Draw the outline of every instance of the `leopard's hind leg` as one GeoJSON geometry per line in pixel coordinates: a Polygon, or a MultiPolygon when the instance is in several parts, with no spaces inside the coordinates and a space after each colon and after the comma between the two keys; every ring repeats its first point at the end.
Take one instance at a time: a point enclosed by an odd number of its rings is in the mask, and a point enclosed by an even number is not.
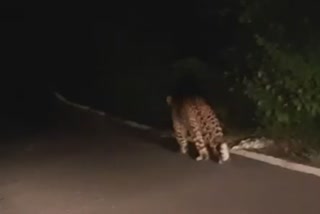
{"type": "Polygon", "coordinates": [[[226,142],[224,142],[224,138],[221,136],[216,136],[215,138],[211,140],[209,144],[213,152],[213,154],[217,160],[219,164],[220,164],[230,159],[230,155],[228,146],[226,142]]]}
{"type": "Polygon", "coordinates": [[[186,154],[188,151],[188,134],[187,129],[184,125],[180,120],[177,119],[173,121],[173,125],[175,136],[175,137],[177,141],[180,146],[180,151],[182,154],[186,154]]]}
{"type": "Polygon", "coordinates": [[[196,159],[198,161],[205,160],[209,160],[210,156],[204,140],[203,135],[202,137],[201,127],[198,123],[197,119],[196,118],[191,116],[192,117],[189,117],[190,130],[192,138],[193,138],[192,140],[195,144],[197,150],[199,154],[198,158],[197,156],[196,159]]]}

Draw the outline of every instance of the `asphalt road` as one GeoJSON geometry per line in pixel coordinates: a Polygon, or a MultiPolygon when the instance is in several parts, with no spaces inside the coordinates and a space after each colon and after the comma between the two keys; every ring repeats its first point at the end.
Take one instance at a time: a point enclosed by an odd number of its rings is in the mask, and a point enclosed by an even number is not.
{"type": "Polygon", "coordinates": [[[213,162],[197,162],[187,156],[181,155],[169,149],[167,145],[174,145],[173,141],[159,138],[153,134],[147,133],[122,126],[104,118],[82,112],[63,115],[55,126],[44,132],[12,139],[3,142],[0,150],[0,214],[193,214],[197,213],[234,214],[320,214],[320,179],[314,176],[291,171],[233,155],[230,162],[219,166],[213,162]]]}

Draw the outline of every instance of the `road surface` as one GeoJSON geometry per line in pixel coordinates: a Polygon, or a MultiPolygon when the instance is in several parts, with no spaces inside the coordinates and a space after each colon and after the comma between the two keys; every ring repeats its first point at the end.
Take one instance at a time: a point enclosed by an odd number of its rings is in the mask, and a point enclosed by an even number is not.
{"type": "Polygon", "coordinates": [[[218,165],[213,162],[197,162],[186,156],[180,155],[164,146],[175,142],[165,139],[161,139],[152,134],[122,126],[107,119],[82,112],[65,114],[69,119],[62,118],[56,125],[44,132],[7,140],[0,149],[0,214],[193,214],[197,213],[224,214],[320,214],[320,179],[314,176],[291,171],[237,156],[232,156],[232,161],[223,165],[218,165]]]}

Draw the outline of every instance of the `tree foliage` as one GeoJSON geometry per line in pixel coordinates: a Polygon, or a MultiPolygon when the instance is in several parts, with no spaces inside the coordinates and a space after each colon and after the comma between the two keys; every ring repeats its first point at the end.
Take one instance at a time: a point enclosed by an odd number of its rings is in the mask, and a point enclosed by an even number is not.
{"type": "Polygon", "coordinates": [[[242,80],[246,95],[253,100],[257,108],[257,115],[261,124],[268,128],[300,128],[311,125],[315,126],[320,115],[320,53],[319,26],[317,26],[316,12],[313,2],[289,1],[290,0],[279,1],[269,1],[265,0],[261,1],[246,0],[242,2],[243,8],[243,12],[239,18],[242,28],[246,30],[247,40],[243,42],[250,48],[245,49],[245,58],[249,72],[242,80]]]}

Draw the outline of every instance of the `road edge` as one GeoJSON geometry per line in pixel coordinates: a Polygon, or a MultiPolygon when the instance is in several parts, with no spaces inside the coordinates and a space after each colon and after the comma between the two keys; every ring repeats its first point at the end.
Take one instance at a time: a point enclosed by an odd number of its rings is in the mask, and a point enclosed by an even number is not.
{"type": "MultiPolygon", "coordinates": [[[[302,164],[297,163],[283,159],[274,157],[272,156],[245,150],[232,150],[231,148],[230,153],[240,156],[255,160],[283,168],[294,171],[297,171],[302,173],[316,175],[314,176],[320,177],[320,168],[310,166],[302,164]]],[[[70,101],[60,94],[61,93],[54,92],[54,94],[57,98],[59,100],[64,103],[68,105],[95,113],[101,116],[105,116],[108,115],[104,112],[100,110],[96,110],[84,105],[78,104],[70,101]]],[[[141,124],[134,121],[119,119],[121,118],[117,118],[117,122],[118,121],[130,127],[142,130],[156,130],[156,129],[147,125],[141,124]]]]}
{"type": "Polygon", "coordinates": [[[310,166],[302,164],[297,163],[283,159],[274,157],[272,156],[254,152],[243,150],[231,150],[230,152],[237,155],[252,159],[272,165],[277,166],[288,169],[294,171],[296,171],[307,174],[311,174],[320,177],[320,168],[310,166]]]}

